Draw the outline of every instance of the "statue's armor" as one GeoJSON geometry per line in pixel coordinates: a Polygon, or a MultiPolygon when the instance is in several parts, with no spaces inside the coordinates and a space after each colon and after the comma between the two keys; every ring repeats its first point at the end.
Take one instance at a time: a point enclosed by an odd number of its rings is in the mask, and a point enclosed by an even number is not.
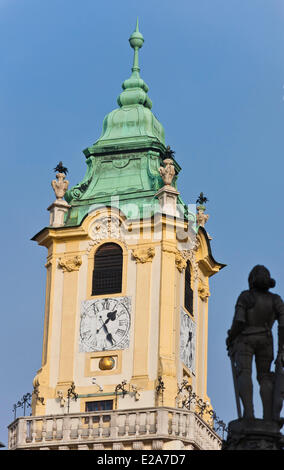
{"type": "Polygon", "coordinates": [[[271,364],[273,359],[273,339],[271,330],[275,320],[278,320],[278,331],[283,331],[284,323],[284,304],[280,296],[266,291],[251,289],[252,290],[242,292],[237,301],[233,323],[230,332],[230,339],[233,345],[231,351],[234,358],[237,371],[237,378],[239,391],[244,407],[244,416],[249,418],[253,417],[252,384],[251,373],[252,375],[252,359],[255,355],[257,374],[257,379],[260,385],[260,392],[263,404],[264,414],[264,419],[271,420],[272,416],[273,375],[270,371],[271,364]]]}
{"type": "Polygon", "coordinates": [[[267,293],[262,293],[256,297],[255,303],[253,307],[247,310],[247,327],[266,327],[271,329],[275,320],[275,315],[273,307],[273,300],[272,296],[267,293]]]}
{"type": "Polygon", "coordinates": [[[255,333],[271,329],[276,319],[279,321],[279,327],[284,326],[284,305],[280,296],[267,292],[251,289],[253,290],[242,292],[238,298],[235,311],[235,315],[233,323],[239,322],[242,323],[242,333],[246,334],[255,332],[255,333]]]}

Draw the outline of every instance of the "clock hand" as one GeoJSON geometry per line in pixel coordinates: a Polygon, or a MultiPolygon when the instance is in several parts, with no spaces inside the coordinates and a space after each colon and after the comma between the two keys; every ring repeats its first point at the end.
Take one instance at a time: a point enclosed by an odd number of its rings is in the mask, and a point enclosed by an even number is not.
{"type": "Polygon", "coordinates": [[[105,320],[107,321],[103,323],[102,318],[101,320],[101,316],[100,319],[102,323],[102,327],[99,329],[103,328],[106,333],[108,334],[108,330],[106,326],[106,324],[108,320],[105,320]]]}
{"type": "Polygon", "coordinates": [[[116,318],[116,316],[117,310],[116,310],[109,312],[107,315],[108,319],[105,321],[108,322],[110,320],[114,321],[116,318]]]}
{"type": "MultiPolygon", "coordinates": [[[[106,321],[104,322],[100,328],[96,330],[96,333],[98,333],[103,327],[106,332],[105,327],[105,326],[110,320],[114,321],[116,318],[116,316],[117,310],[109,312],[108,311],[107,317],[108,317],[106,321]]],[[[100,316],[100,320],[102,321],[102,319],[100,316]]]]}
{"type": "Polygon", "coordinates": [[[189,332],[188,338],[186,346],[187,347],[192,338],[192,334],[193,333],[189,332]]]}
{"type": "MultiPolygon", "coordinates": [[[[109,319],[107,320],[105,320],[107,321],[103,323],[101,328],[103,328],[106,334],[106,339],[111,342],[112,346],[114,344],[113,341],[112,335],[113,334],[109,333],[107,326],[106,328],[106,324],[109,319]]],[[[102,322],[101,316],[100,319],[102,322]]]]}
{"type": "Polygon", "coordinates": [[[110,341],[113,346],[113,343],[114,345],[113,340],[111,333],[109,333],[106,335],[106,339],[110,341]]]}

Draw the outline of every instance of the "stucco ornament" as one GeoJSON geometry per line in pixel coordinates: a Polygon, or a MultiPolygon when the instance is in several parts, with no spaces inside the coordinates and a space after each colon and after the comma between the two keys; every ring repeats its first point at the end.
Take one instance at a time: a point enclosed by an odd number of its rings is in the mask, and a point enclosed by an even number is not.
{"type": "Polygon", "coordinates": [[[32,395],[34,399],[35,397],[36,402],[40,402],[43,406],[44,404],[44,397],[42,397],[41,398],[39,389],[40,385],[39,381],[38,376],[36,376],[33,381],[33,390],[32,395]]]}
{"type": "Polygon", "coordinates": [[[141,248],[132,250],[132,254],[135,259],[136,263],[142,263],[151,262],[155,255],[155,248],[153,247],[149,247],[147,248],[141,248]]]}
{"type": "Polygon", "coordinates": [[[207,301],[209,296],[210,296],[210,293],[208,285],[207,285],[200,279],[199,278],[198,290],[198,294],[201,299],[202,300],[206,302],[207,301]]]}
{"type": "Polygon", "coordinates": [[[56,180],[52,180],[51,184],[55,194],[57,200],[62,200],[67,190],[69,185],[69,181],[65,179],[66,177],[67,176],[63,173],[58,172],[57,174],[56,172],[56,180]]]}
{"type": "Polygon", "coordinates": [[[105,216],[95,220],[89,227],[89,235],[91,239],[87,251],[89,252],[93,246],[98,244],[102,241],[108,239],[114,239],[119,240],[125,244],[125,229],[118,217],[110,216],[105,216]]]}
{"type": "Polygon", "coordinates": [[[58,267],[62,268],[63,271],[66,272],[78,271],[82,263],[82,259],[80,255],[79,257],[77,254],[77,256],[69,257],[59,258],[58,263],[58,267]]]}
{"type": "Polygon", "coordinates": [[[164,184],[168,186],[172,185],[172,182],[175,175],[175,169],[173,164],[173,160],[171,158],[167,158],[162,162],[166,165],[164,167],[160,167],[159,170],[159,172],[163,180],[164,184]]]}
{"type": "Polygon", "coordinates": [[[198,277],[198,264],[196,260],[196,248],[192,248],[194,249],[184,250],[181,253],[186,262],[189,261],[191,264],[193,276],[193,280],[195,281],[198,277]]]}
{"type": "Polygon", "coordinates": [[[187,264],[186,260],[182,254],[178,251],[176,252],[175,261],[177,269],[181,272],[186,268],[186,264],[187,264]]]}

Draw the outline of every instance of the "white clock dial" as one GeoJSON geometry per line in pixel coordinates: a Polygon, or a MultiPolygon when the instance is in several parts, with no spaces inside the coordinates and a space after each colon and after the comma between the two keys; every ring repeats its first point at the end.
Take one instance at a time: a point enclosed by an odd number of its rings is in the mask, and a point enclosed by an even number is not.
{"type": "Polygon", "coordinates": [[[116,298],[106,298],[86,301],[82,302],[81,311],[80,334],[80,351],[86,351],[84,352],[124,349],[129,347],[130,313],[131,307],[131,302],[129,297],[120,297],[116,298]]]}
{"type": "Polygon", "coordinates": [[[196,327],[195,323],[187,313],[181,308],[180,319],[180,359],[191,372],[195,373],[195,355],[196,331],[196,327]]]}

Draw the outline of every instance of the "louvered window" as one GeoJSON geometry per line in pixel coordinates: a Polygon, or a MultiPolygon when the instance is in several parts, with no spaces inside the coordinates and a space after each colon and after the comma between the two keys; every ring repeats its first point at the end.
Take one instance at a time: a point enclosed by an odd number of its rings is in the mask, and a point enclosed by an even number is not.
{"type": "Polygon", "coordinates": [[[191,287],[191,273],[190,264],[188,261],[187,264],[185,271],[185,284],[184,301],[184,305],[188,312],[193,315],[193,291],[191,287]]]}
{"type": "Polygon", "coordinates": [[[122,289],[122,277],[123,259],[123,255],[121,247],[114,243],[105,243],[95,253],[93,277],[92,288],[92,295],[110,294],[115,293],[120,293],[122,289]]]}

